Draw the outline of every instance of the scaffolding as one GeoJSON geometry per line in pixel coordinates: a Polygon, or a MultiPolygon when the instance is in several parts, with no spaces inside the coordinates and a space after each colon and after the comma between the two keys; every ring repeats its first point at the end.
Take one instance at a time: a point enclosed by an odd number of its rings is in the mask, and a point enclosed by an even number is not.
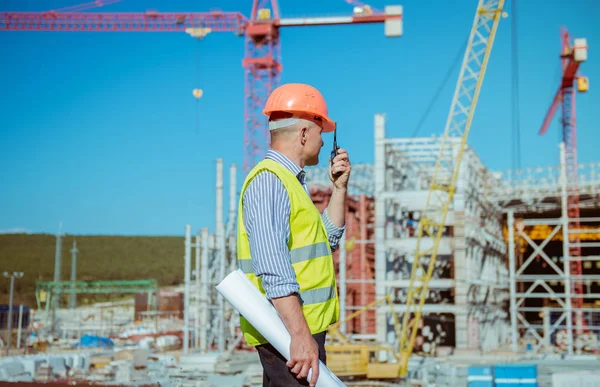
{"type": "MultiPolygon", "coordinates": [[[[37,311],[45,311],[38,317],[44,334],[61,334],[65,337],[73,331],[72,322],[81,318],[80,312],[73,309],[77,295],[81,294],[96,295],[128,295],[147,294],[148,305],[153,312],[157,311],[159,286],[156,280],[152,279],[146,280],[112,280],[90,281],[37,281],[35,293],[37,306],[37,311]],[[59,311],[60,304],[66,304],[63,299],[69,297],[69,310],[59,311]]],[[[104,333],[104,324],[96,329],[104,333]]],[[[128,321],[121,316],[119,322],[128,321]]],[[[108,331],[112,332],[113,324],[111,323],[108,331]]],[[[104,307],[99,306],[101,316],[104,307]]]]}
{"type": "Polygon", "coordinates": [[[155,310],[157,305],[158,287],[157,281],[153,279],[147,280],[114,280],[92,281],[37,281],[35,293],[38,311],[45,307],[47,316],[50,316],[51,308],[56,307],[57,302],[61,296],[77,294],[127,294],[148,293],[148,304],[155,310]]]}
{"type": "MultiPolygon", "coordinates": [[[[526,222],[536,222],[535,213],[544,219],[561,210],[560,166],[499,172],[487,170],[473,150],[467,147],[464,166],[461,171],[459,188],[448,218],[446,234],[440,245],[440,261],[425,310],[427,314],[420,333],[421,352],[433,353],[438,345],[448,345],[458,348],[487,350],[497,348],[513,339],[514,325],[509,318],[512,284],[508,265],[509,239],[506,227],[508,210],[526,222]]],[[[365,164],[354,165],[349,185],[349,195],[362,195],[375,200],[376,222],[378,233],[376,239],[376,265],[378,297],[388,294],[393,296],[398,312],[402,312],[413,247],[414,233],[439,146],[439,137],[385,139],[385,116],[375,115],[375,165],[365,164]]],[[[578,173],[580,202],[582,209],[593,212],[600,202],[600,163],[580,164],[578,173]]],[[[392,344],[395,339],[390,316],[381,314],[377,326],[377,339],[392,344]]],[[[330,183],[326,167],[308,168],[307,177],[310,186],[320,189],[330,183]]],[[[597,230],[591,224],[593,217],[582,220],[582,232],[590,239],[597,230]]],[[[592,327],[599,325],[600,316],[584,308],[586,319],[592,327]]],[[[524,233],[541,233],[542,223],[525,227],[524,233]]],[[[588,332],[582,332],[579,341],[587,346],[592,339],[588,332]]],[[[582,279],[588,288],[595,289],[595,277],[586,277],[582,279]]],[[[567,346],[566,329],[558,332],[561,346],[567,346]]],[[[547,312],[554,316],[559,310],[545,309],[537,312],[547,312]]],[[[534,313],[526,313],[522,317],[535,321],[534,313]]],[[[590,250],[596,242],[589,240],[583,243],[590,250]]],[[[588,262],[589,272],[600,268],[589,266],[597,263],[588,262]]],[[[517,336],[517,347],[522,349],[518,344],[525,342],[517,336]]],[[[562,308],[559,303],[553,308],[562,308]]],[[[537,323],[527,322],[533,327],[537,323]]],[[[520,325],[519,332],[525,334],[520,325]]]]}
{"type": "MultiPolygon", "coordinates": [[[[486,194],[502,208],[510,208],[517,212],[541,212],[560,208],[560,202],[561,188],[559,179],[560,175],[560,165],[501,171],[488,171],[485,175],[486,194]]],[[[600,199],[600,162],[579,163],[578,182],[578,190],[584,199],[580,204],[580,208],[593,208],[600,199]]],[[[357,196],[363,194],[369,197],[374,197],[374,164],[358,164],[352,165],[352,176],[349,182],[348,194],[357,196]]],[[[314,167],[306,169],[311,186],[318,187],[325,187],[329,184],[328,171],[327,167],[314,167]]],[[[420,142],[424,144],[435,141],[435,137],[429,138],[418,138],[410,139],[415,143],[420,142]]],[[[404,167],[411,168],[410,164],[404,167]]]]}
{"type": "MultiPolygon", "coordinates": [[[[441,241],[436,266],[424,310],[425,314],[417,341],[417,352],[434,354],[438,346],[450,346],[462,349],[475,349],[486,350],[500,347],[509,337],[508,306],[509,290],[506,245],[502,231],[502,208],[487,197],[485,189],[489,173],[472,149],[466,148],[456,193],[447,220],[447,226],[441,241]]],[[[420,213],[424,208],[427,188],[432,176],[441,141],[440,137],[412,138],[385,138],[385,116],[378,114],[375,118],[375,166],[365,165],[354,166],[348,192],[375,197],[376,282],[378,287],[377,299],[391,293],[397,314],[404,311],[420,213]]],[[[377,339],[391,344],[398,344],[390,315],[380,311],[377,326],[377,339]]],[[[314,168],[308,174],[311,184],[322,186],[326,180],[326,169],[314,168]]],[[[447,149],[448,157],[455,157],[459,139],[452,139],[453,143],[447,149]]]]}
{"type": "MultiPolygon", "coordinates": [[[[363,195],[348,195],[346,202],[345,218],[346,228],[338,249],[333,253],[333,257],[339,288],[340,310],[340,320],[344,320],[346,315],[350,315],[375,301],[375,256],[374,233],[374,199],[363,195]]],[[[374,338],[376,331],[374,310],[369,310],[340,325],[340,332],[351,338],[374,338]]],[[[310,190],[311,198],[320,212],[323,212],[329,203],[332,191],[331,184],[327,188],[320,186],[312,186],[310,190]]]]}
{"type": "MultiPolygon", "coordinates": [[[[505,264],[506,245],[502,237],[502,210],[485,195],[484,185],[486,169],[471,148],[465,150],[458,177],[457,185],[438,250],[438,255],[416,342],[415,352],[435,355],[439,346],[450,346],[459,349],[491,350],[501,347],[509,335],[508,314],[504,307],[508,299],[508,271],[505,264]]],[[[375,115],[375,133],[376,245],[376,278],[379,298],[391,293],[398,314],[404,312],[417,237],[416,233],[441,144],[441,138],[385,138],[385,116],[375,115]]],[[[397,340],[389,315],[380,310],[378,317],[378,338],[394,345],[397,340]]],[[[459,139],[452,138],[445,148],[449,160],[458,157],[459,139]]],[[[432,243],[431,238],[424,238],[421,243],[426,247],[432,243]]],[[[421,264],[426,268],[429,257],[423,257],[421,264]]]]}
{"type": "MultiPolygon", "coordinates": [[[[560,165],[546,167],[530,168],[514,171],[494,172],[488,176],[487,188],[491,199],[506,209],[513,209],[515,213],[526,212],[543,212],[555,210],[560,210],[561,202],[560,165]]],[[[581,209],[596,207],[600,197],[600,162],[593,162],[578,165],[578,189],[580,197],[579,205],[581,209]]]]}
{"type": "MultiPolygon", "coordinates": [[[[600,217],[585,217],[571,218],[568,209],[569,188],[567,184],[564,148],[561,143],[561,166],[558,181],[560,188],[560,216],[540,219],[526,218],[515,218],[515,209],[510,209],[507,214],[507,229],[509,245],[509,265],[511,280],[511,326],[513,351],[519,351],[528,348],[534,353],[547,353],[560,352],[568,354],[597,351],[600,328],[600,273],[600,223],[600,217]],[[572,273],[573,261],[581,261],[584,271],[580,274],[572,273]],[[574,246],[582,252],[575,257],[570,254],[574,246]],[[579,294],[573,292],[576,283],[583,292],[579,294]],[[580,224],[575,229],[572,224],[580,224]]],[[[586,192],[587,197],[598,197],[597,181],[590,180],[586,192]]],[[[544,199],[548,203],[556,200],[556,192],[549,191],[544,199]]],[[[597,199],[594,206],[599,207],[597,199]]]]}
{"type": "Polygon", "coordinates": [[[240,347],[242,338],[239,328],[239,315],[217,292],[215,286],[230,272],[237,268],[236,242],[237,168],[233,163],[230,167],[229,196],[229,210],[227,223],[224,222],[223,197],[224,193],[223,174],[223,159],[218,159],[216,165],[216,225],[214,234],[209,234],[209,228],[202,228],[195,236],[195,241],[192,241],[191,225],[186,225],[185,230],[184,281],[184,326],[183,349],[184,355],[189,353],[191,343],[196,352],[205,353],[213,349],[224,353],[240,347]]]}

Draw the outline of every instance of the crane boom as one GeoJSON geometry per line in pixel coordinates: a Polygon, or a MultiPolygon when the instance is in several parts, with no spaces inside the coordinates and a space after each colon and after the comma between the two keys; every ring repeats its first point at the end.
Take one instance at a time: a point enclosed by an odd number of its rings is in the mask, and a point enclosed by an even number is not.
{"type": "MultiPolygon", "coordinates": [[[[144,13],[92,13],[48,11],[46,12],[5,12],[0,14],[0,29],[8,30],[37,31],[87,31],[108,32],[112,31],[127,32],[183,32],[188,28],[209,28],[213,32],[243,32],[248,22],[247,18],[239,12],[200,12],[190,13],[180,12],[160,13],[151,11],[144,13]]],[[[375,14],[377,15],[363,15],[295,18],[284,18],[274,20],[274,26],[281,27],[314,26],[356,24],[384,23],[388,21],[401,19],[401,15],[375,14]]]]}
{"type": "Polygon", "coordinates": [[[209,28],[213,31],[226,32],[243,32],[243,27],[248,21],[244,15],[238,12],[175,12],[163,13],[148,11],[144,13],[136,12],[100,13],[63,12],[50,11],[46,12],[6,12],[0,13],[0,30],[35,31],[76,31],[109,32],[113,31],[126,32],[183,32],[188,28],[209,28]]]}
{"type": "Polygon", "coordinates": [[[427,298],[429,284],[435,265],[438,248],[449,209],[452,202],[463,153],[465,149],[469,132],[500,18],[503,14],[504,0],[479,0],[468,43],[446,125],[435,167],[429,188],[426,204],[419,223],[416,247],[408,290],[406,309],[403,315],[400,339],[400,354],[401,358],[400,377],[406,377],[408,373],[408,362],[412,353],[424,304],[427,298]],[[431,247],[427,248],[422,246],[424,236],[432,239],[431,247]],[[426,257],[430,258],[426,264],[426,257]]]}

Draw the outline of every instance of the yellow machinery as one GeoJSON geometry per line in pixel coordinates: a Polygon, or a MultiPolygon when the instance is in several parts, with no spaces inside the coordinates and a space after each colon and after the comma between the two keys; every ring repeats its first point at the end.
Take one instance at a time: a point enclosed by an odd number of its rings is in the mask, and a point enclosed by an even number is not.
{"type": "Polygon", "coordinates": [[[447,122],[429,189],[425,208],[422,213],[418,228],[417,243],[408,290],[406,309],[403,315],[400,339],[400,362],[399,377],[407,377],[408,362],[412,353],[424,304],[427,297],[429,284],[435,265],[438,249],[446,219],[455,191],[458,173],[470,128],[501,15],[506,16],[503,12],[505,0],[480,0],[478,5],[447,122]],[[431,238],[431,248],[421,248],[423,237],[431,238]]]}
{"type": "Polygon", "coordinates": [[[337,377],[347,377],[351,376],[372,379],[381,379],[398,378],[400,366],[400,358],[398,353],[391,345],[382,345],[375,342],[355,341],[351,340],[339,330],[341,324],[349,321],[370,309],[386,301],[393,317],[395,331],[399,334],[399,320],[393,309],[392,297],[388,295],[384,298],[376,301],[351,314],[330,327],[328,332],[331,342],[326,345],[327,359],[327,366],[337,377]]]}

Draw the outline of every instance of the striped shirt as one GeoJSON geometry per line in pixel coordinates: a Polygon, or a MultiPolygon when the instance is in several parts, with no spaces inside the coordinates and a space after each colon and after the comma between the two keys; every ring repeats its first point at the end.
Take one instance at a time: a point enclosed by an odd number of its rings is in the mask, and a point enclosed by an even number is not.
{"type": "MultiPolygon", "coordinates": [[[[258,174],[250,183],[246,189],[242,202],[244,223],[248,235],[254,275],[261,278],[268,299],[287,296],[299,292],[299,287],[291,261],[288,245],[290,234],[290,225],[289,220],[291,209],[289,196],[283,184],[273,172],[263,171],[258,174]]],[[[265,158],[275,161],[283,165],[295,175],[309,196],[309,191],[305,181],[305,171],[280,152],[268,150],[265,158]]],[[[333,252],[338,247],[339,241],[345,229],[345,225],[341,228],[334,225],[329,219],[326,210],[321,214],[327,231],[329,243],[333,252]]]]}

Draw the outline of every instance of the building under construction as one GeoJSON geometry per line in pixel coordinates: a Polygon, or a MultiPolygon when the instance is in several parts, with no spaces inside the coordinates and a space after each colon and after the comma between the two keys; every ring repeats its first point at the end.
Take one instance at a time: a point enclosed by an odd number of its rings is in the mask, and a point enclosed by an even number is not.
{"type": "MultiPolygon", "coordinates": [[[[571,235],[576,233],[561,214],[561,204],[566,194],[565,187],[561,187],[560,166],[537,168],[520,171],[495,172],[487,170],[473,150],[468,148],[464,157],[454,198],[440,245],[415,349],[423,353],[433,354],[439,345],[488,352],[511,343],[514,350],[532,345],[535,351],[554,349],[569,350],[566,334],[569,326],[575,327],[575,309],[582,310],[584,327],[571,339],[584,347],[597,348],[595,342],[599,325],[600,233],[600,163],[580,165],[579,192],[582,211],[580,243],[584,273],[580,276],[566,274],[563,256],[563,227],[571,235]],[[584,292],[571,296],[585,300],[579,309],[565,298],[575,280],[585,282],[584,292]]],[[[375,165],[354,165],[350,191],[354,199],[349,201],[346,250],[340,249],[336,256],[347,255],[346,278],[339,278],[341,288],[346,283],[346,313],[362,308],[374,299],[373,292],[380,297],[391,293],[398,314],[404,312],[420,214],[424,209],[428,186],[440,145],[440,138],[385,138],[385,116],[375,115],[375,165]],[[355,211],[356,203],[365,203],[363,212],[355,211]]],[[[345,330],[349,333],[375,333],[378,340],[397,345],[391,318],[382,312],[375,324],[365,326],[365,317],[358,317],[345,330]]],[[[309,172],[313,197],[326,197],[328,184],[327,170],[318,168],[309,172]]]]}
{"type": "MultiPolygon", "coordinates": [[[[434,356],[443,353],[512,353],[549,354],[597,353],[600,327],[600,215],[600,163],[580,165],[578,179],[581,212],[579,229],[574,229],[564,209],[568,194],[565,183],[565,164],[517,171],[488,171],[472,148],[467,147],[461,164],[457,187],[447,218],[414,347],[415,356],[434,356]],[[583,274],[572,274],[570,262],[576,259],[582,263],[583,274]],[[568,256],[569,247],[575,243],[581,248],[581,256],[568,256]],[[581,235],[578,242],[573,242],[572,234],[581,235]],[[574,283],[582,283],[578,290],[574,283]]],[[[374,116],[375,164],[353,165],[346,214],[347,229],[340,247],[334,254],[342,309],[339,330],[354,342],[385,343],[397,351],[399,342],[392,311],[384,306],[365,308],[390,294],[396,316],[405,312],[418,229],[441,140],[437,137],[417,138],[385,138],[385,115],[374,116]]],[[[204,350],[243,348],[237,313],[215,292],[213,284],[236,267],[234,216],[237,200],[235,189],[230,190],[230,216],[227,226],[223,220],[223,160],[217,162],[217,229],[213,236],[204,228],[194,243],[188,226],[187,248],[188,274],[195,271],[192,261],[199,265],[201,276],[196,282],[185,274],[190,297],[187,303],[190,344],[204,350]]],[[[331,191],[327,167],[306,168],[313,203],[322,211],[328,203],[331,191]]],[[[236,187],[235,169],[232,165],[229,187],[236,187]]],[[[454,141],[447,151],[455,156],[459,141],[454,141]]]]}

